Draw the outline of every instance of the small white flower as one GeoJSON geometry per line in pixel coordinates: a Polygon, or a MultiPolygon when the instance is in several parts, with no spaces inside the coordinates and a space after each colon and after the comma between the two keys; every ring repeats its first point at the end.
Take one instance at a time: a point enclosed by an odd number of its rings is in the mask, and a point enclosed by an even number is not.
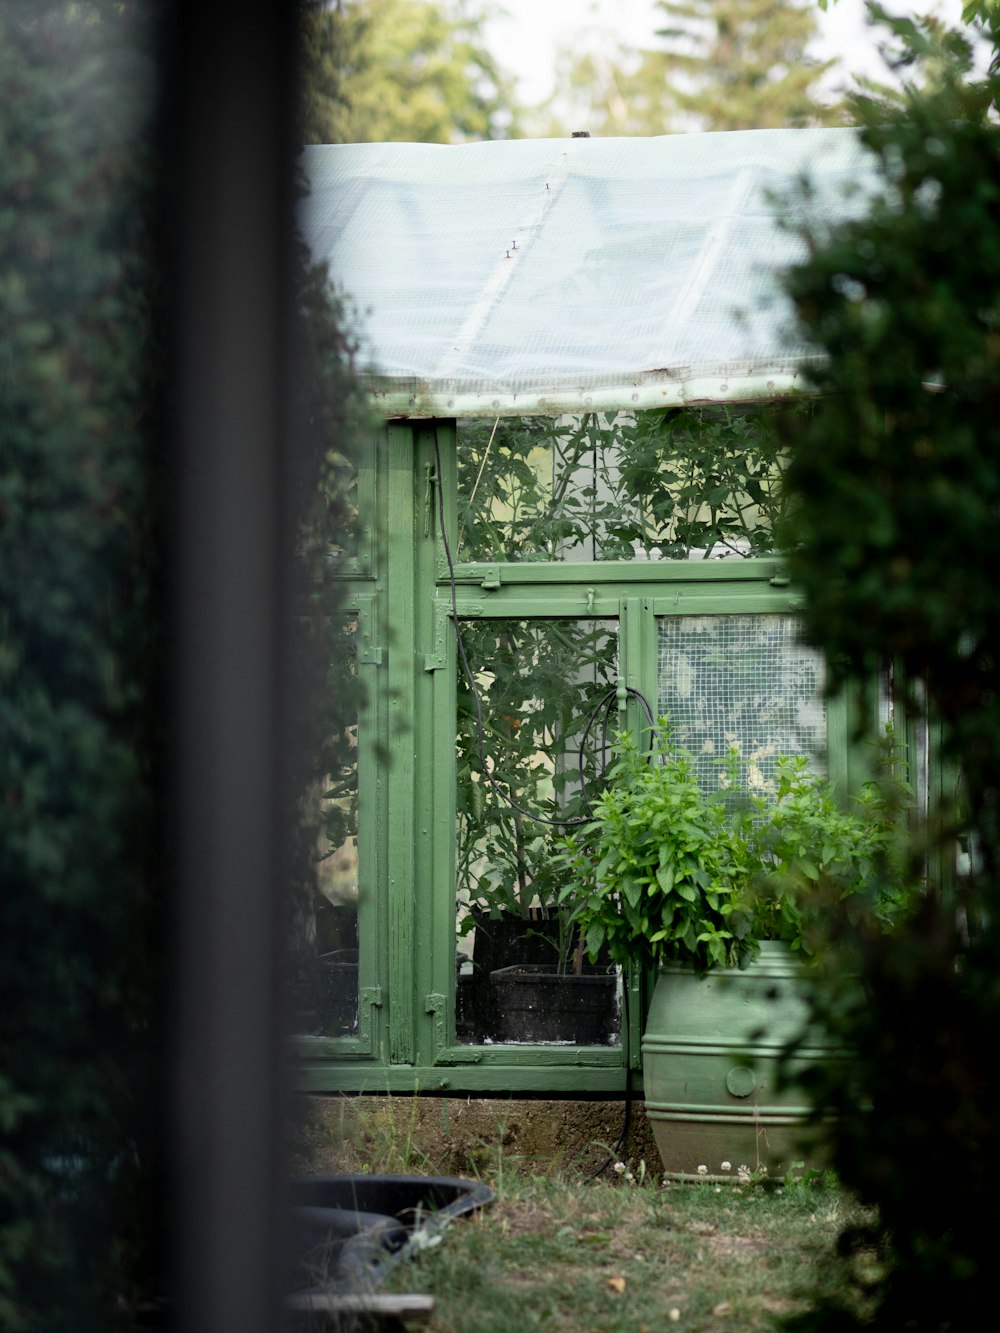
{"type": "Polygon", "coordinates": [[[613,1170],[618,1174],[621,1175],[626,1172],[626,1167],[625,1163],[621,1161],[614,1162],[613,1170]]]}
{"type": "Polygon", "coordinates": [[[431,1233],[417,1229],[411,1236],[408,1245],[408,1250],[418,1252],[436,1247],[442,1243],[443,1237],[440,1233],[431,1233]]]}
{"type": "Polygon", "coordinates": [[[721,1186],[716,1186],[714,1192],[718,1194],[722,1193],[721,1186]]]}
{"type": "Polygon", "coordinates": [[[708,1171],[707,1165],[702,1164],[697,1166],[697,1175],[707,1175],[708,1171]]]}
{"type": "Polygon", "coordinates": [[[724,1172],[730,1172],[732,1169],[732,1164],[728,1160],[721,1162],[721,1170],[724,1172]]]}

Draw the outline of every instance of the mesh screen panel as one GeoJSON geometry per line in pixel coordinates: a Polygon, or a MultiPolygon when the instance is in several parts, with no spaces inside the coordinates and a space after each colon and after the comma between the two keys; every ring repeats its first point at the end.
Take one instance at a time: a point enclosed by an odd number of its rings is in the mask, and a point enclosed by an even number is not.
{"type": "Polygon", "coordinates": [[[734,745],[746,766],[750,785],[765,790],[773,780],[778,754],[809,755],[820,768],[825,739],[824,679],[821,655],[798,642],[796,617],[775,615],[725,615],[662,618],[659,627],[659,713],[669,716],[674,741],[694,756],[698,776],[706,790],[716,789],[724,777],[723,762],[734,745]]]}

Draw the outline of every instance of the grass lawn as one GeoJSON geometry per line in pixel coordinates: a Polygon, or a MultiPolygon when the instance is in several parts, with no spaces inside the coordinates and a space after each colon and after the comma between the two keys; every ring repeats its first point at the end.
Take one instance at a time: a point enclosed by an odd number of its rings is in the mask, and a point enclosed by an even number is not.
{"type": "Polygon", "coordinates": [[[498,1199],[473,1219],[452,1224],[440,1245],[393,1271],[387,1290],[423,1292],[436,1298],[431,1328],[439,1333],[515,1333],[529,1329],[593,1331],[603,1333],[650,1333],[665,1329],[774,1329],[777,1317],[803,1309],[816,1282],[816,1266],[854,1210],[835,1188],[798,1185],[767,1191],[757,1186],[676,1185],[522,1177],[515,1169],[498,1182],[498,1199]]]}
{"type": "MultiPolygon", "coordinates": [[[[495,1188],[495,1201],[474,1215],[454,1221],[437,1244],[394,1268],[380,1291],[427,1294],[435,1298],[430,1333],[518,1333],[538,1329],[583,1333],[656,1333],[669,1328],[693,1330],[775,1329],[782,1316],[804,1310],[821,1283],[834,1280],[821,1261],[834,1253],[838,1232],[867,1217],[829,1178],[804,1182],[737,1182],[728,1185],[663,1183],[657,1174],[658,1162],[630,1156],[594,1175],[595,1168],[521,1154],[505,1143],[502,1124],[494,1140],[464,1145],[469,1169],[457,1172],[453,1155],[440,1156],[456,1136],[443,1137],[398,1100],[358,1112],[347,1127],[340,1121],[342,1170],[354,1172],[475,1175],[495,1188]]],[[[339,1169],[329,1158],[335,1136],[329,1127],[312,1142],[312,1170],[339,1169]]],[[[607,1145],[599,1145],[598,1166],[608,1161],[607,1145]]]]}

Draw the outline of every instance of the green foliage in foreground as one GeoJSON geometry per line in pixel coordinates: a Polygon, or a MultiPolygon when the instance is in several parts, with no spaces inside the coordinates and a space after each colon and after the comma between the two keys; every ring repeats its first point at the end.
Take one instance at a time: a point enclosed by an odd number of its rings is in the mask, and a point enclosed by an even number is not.
{"type": "Polygon", "coordinates": [[[995,79],[985,88],[955,83],[933,96],[913,96],[901,113],[870,105],[863,138],[877,156],[882,192],[864,219],[812,237],[812,261],[794,271],[788,283],[806,330],[828,358],[809,378],[824,397],[822,411],[805,423],[784,482],[800,499],[797,519],[786,533],[792,573],[809,594],[804,616],[808,635],[827,649],[836,681],[870,675],[879,658],[895,658],[912,679],[925,679],[932,711],[946,723],[951,751],[961,760],[980,819],[1000,787],[1000,711],[991,706],[1000,637],[992,562],[1000,497],[1000,431],[997,398],[1000,375],[1000,130],[985,117],[998,86],[995,79]]]}
{"type": "MultiPolygon", "coordinates": [[[[807,591],[805,622],[811,640],[825,649],[836,682],[868,679],[877,661],[893,661],[897,677],[917,683],[910,702],[941,727],[946,755],[961,771],[970,862],[957,902],[932,889],[914,920],[895,933],[889,946],[866,928],[832,935],[841,970],[861,983],[829,994],[820,1016],[855,1057],[833,1079],[815,1071],[815,1105],[840,1113],[833,1140],[834,1164],[845,1183],[878,1207],[883,1232],[859,1238],[861,1244],[879,1243],[885,1266],[867,1289],[878,1327],[941,1330],[967,1327],[969,1312],[991,1306],[995,1285],[994,1204],[988,1166],[1000,1153],[1000,1072],[993,1049],[1000,994],[1000,771],[1000,599],[994,566],[1000,498],[1000,129],[994,115],[1000,84],[995,69],[983,84],[971,83],[962,38],[930,42],[927,32],[901,21],[893,26],[915,55],[932,48],[939,60],[932,92],[911,92],[900,110],[861,104],[864,138],[878,161],[879,195],[855,222],[809,236],[811,256],[788,280],[803,326],[826,360],[809,378],[824,399],[793,449],[785,481],[797,517],[789,532],[791,572],[807,591]]],[[[955,812],[931,805],[930,834],[945,865],[957,859],[955,812]]],[[[858,1327],[856,1315],[826,1300],[801,1327],[842,1329],[858,1327]]],[[[986,31],[996,53],[1000,36],[994,6],[986,31]]]]}
{"type": "MultiPolygon", "coordinates": [[[[0,1328],[98,1333],[129,1326],[141,1301],[161,1290],[163,1187],[158,1167],[164,1092],[158,1081],[167,1053],[162,1031],[165,877],[159,854],[165,750],[163,706],[161,421],[164,305],[160,289],[159,170],[150,120],[156,31],[144,23],[144,1],[29,2],[0,6],[0,200],[0,300],[5,322],[0,362],[0,1041],[0,1328]]],[[[293,407],[299,444],[283,497],[300,521],[300,548],[321,610],[312,644],[301,643],[300,679],[308,685],[317,650],[335,678],[344,659],[331,650],[332,581],[327,557],[330,528],[347,544],[346,444],[366,413],[349,368],[353,350],[322,274],[299,251],[297,358],[305,373],[293,407]]],[[[305,782],[342,765],[357,701],[334,689],[318,745],[314,729],[296,757],[305,782]]]]}
{"type": "Polygon", "coordinates": [[[159,525],[158,465],[153,450],[157,397],[146,371],[157,360],[150,163],[138,59],[143,38],[133,6],[54,4],[4,5],[0,11],[0,84],[5,92],[0,138],[0,289],[4,329],[0,376],[0,1133],[0,1324],[6,1329],[107,1330],[127,1314],[138,1271],[155,1272],[153,1159],[147,1150],[154,1133],[153,1076],[159,883],[153,842],[160,764],[156,661],[161,648],[154,555],[159,525]]]}

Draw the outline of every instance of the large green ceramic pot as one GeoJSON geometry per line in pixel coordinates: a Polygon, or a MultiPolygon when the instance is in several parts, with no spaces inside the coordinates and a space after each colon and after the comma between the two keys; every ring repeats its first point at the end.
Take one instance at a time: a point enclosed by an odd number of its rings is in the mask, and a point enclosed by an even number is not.
{"type": "MultiPolygon", "coordinates": [[[[700,977],[684,965],[663,965],[655,988],[642,1043],[645,1104],[666,1174],[672,1178],[734,1178],[743,1164],[753,1171],[766,1167],[769,1178],[783,1175],[804,1158],[799,1138],[808,1107],[794,1089],[779,1092],[776,1085],[777,1061],[784,1044],[803,1029],[808,1013],[804,995],[808,979],[785,944],[764,942],[759,957],[744,970],[715,969],[700,977]],[[730,1172],[723,1171],[722,1162],[730,1163],[730,1172]]],[[[800,1055],[807,1062],[833,1055],[812,1038],[800,1055]]]]}

